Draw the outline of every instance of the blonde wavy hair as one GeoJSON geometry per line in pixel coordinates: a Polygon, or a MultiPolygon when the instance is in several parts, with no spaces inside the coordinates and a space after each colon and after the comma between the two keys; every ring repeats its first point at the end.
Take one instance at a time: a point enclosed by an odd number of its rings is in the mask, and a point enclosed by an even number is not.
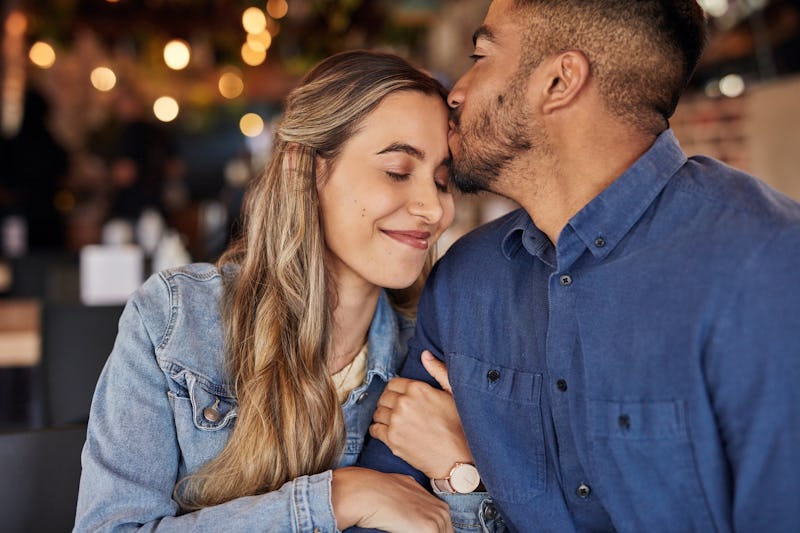
{"type": "MultiPolygon", "coordinates": [[[[344,446],[345,423],[327,367],[332,331],[332,311],[336,304],[336,292],[325,264],[325,248],[317,192],[317,162],[319,157],[332,169],[345,143],[357,132],[365,117],[387,96],[398,91],[414,91],[441,96],[446,103],[447,92],[440,83],[396,55],[367,51],[350,51],[331,56],[312,69],[288,96],[275,138],[274,153],[263,174],[250,185],[243,211],[242,234],[219,259],[220,271],[227,273],[221,310],[226,341],[226,363],[238,404],[238,416],[231,436],[221,454],[176,486],[176,497],[185,511],[216,505],[239,497],[271,492],[299,476],[318,473],[335,466],[344,446]]],[[[404,314],[413,314],[424,279],[432,261],[432,255],[418,280],[408,289],[388,291],[393,305],[404,314]]]]}

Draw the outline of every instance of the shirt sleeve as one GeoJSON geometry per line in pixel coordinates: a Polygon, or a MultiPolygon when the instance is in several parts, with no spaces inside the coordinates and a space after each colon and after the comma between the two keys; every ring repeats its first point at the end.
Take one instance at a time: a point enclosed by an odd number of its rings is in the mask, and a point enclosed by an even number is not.
{"type": "Polygon", "coordinates": [[[179,505],[171,498],[179,475],[182,456],[169,399],[167,379],[157,363],[153,341],[134,302],[128,304],[121,318],[118,337],[95,391],[82,458],[82,471],[74,531],[163,531],[290,532],[316,531],[330,533],[336,531],[331,499],[331,471],[301,477],[286,483],[279,490],[260,495],[239,498],[223,504],[180,515],[179,505]]]}
{"type": "MultiPolygon", "coordinates": [[[[437,382],[427,372],[421,362],[421,352],[428,348],[438,359],[443,359],[436,321],[437,314],[434,306],[437,268],[435,267],[422,294],[418,307],[416,328],[414,336],[409,343],[409,352],[403,367],[400,372],[401,377],[423,381],[437,388],[441,389],[437,382]]],[[[430,490],[430,480],[424,474],[393,454],[385,444],[378,440],[370,437],[366,442],[357,464],[364,467],[390,473],[401,473],[414,477],[418,483],[430,490]]],[[[460,494],[447,494],[436,492],[437,495],[450,505],[451,519],[456,532],[490,531],[481,525],[480,511],[483,503],[489,499],[488,493],[478,492],[464,495],[460,494]]],[[[359,528],[348,528],[345,533],[365,532],[370,530],[359,528]]]]}
{"type": "Polygon", "coordinates": [[[718,420],[718,428],[731,471],[732,513],[731,519],[734,531],[796,531],[800,520],[800,509],[795,500],[795,488],[800,466],[800,319],[800,227],[796,224],[778,233],[759,250],[755,250],[749,262],[741,265],[740,277],[728,305],[717,321],[706,355],[706,373],[711,397],[718,420]]]}

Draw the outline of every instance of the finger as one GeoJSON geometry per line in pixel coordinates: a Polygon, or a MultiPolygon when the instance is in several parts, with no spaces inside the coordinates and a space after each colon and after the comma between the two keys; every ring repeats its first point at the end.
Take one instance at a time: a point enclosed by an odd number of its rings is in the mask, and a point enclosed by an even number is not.
{"type": "Polygon", "coordinates": [[[392,410],[385,407],[378,406],[373,414],[373,422],[388,426],[391,420],[392,410]]]}
{"type": "Polygon", "coordinates": [[[424,367],[429,374],[438,382],[442,389],[452,394],[452,392],[446,367],[444,363],[438,360],[430,351],[426,350],[422,352],[421,359],[424,367]]]}
{"type": "Polygon", "coordinates": [[[408,384],[414,381],[409,379],[400,377],[393,377],[388,383],[385,390],[395,391],[399,393],[403,393],[407,388],[408,384]]]}
{"type": "Polygon", "coordinates": [[[388,390],[388,389],[383,392],[378,401],[378,406],[383,406],[392,409],[396,406],[398,401],[402,394],[393,390],[388,390]]]}
{"type": "Polygon", "coordinates": [[[372,437],[379,440],[388,446],[388,426],[378,423],[372,423],[369,428],[369,432],[372,437]]]}

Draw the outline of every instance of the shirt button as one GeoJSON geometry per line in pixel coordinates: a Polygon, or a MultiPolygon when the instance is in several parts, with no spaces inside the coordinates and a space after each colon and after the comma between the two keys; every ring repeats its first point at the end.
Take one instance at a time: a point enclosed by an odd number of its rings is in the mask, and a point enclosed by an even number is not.
{"type": "Polygon", "coordinates": [[[363,401],[368,397],[368,393],[369,392],[365,391],[361,393],[356,400],[356,403],[359,404],[363,403],[363,401]]]}
{"type": "Polygon", "coordinates": [[[567,274],[563,274],[565,275],[560,276],[559,280],[561,285],[567,287],[565,286],[569,286],[572,284],[573,280],[571,276],[567,274]]]}
{"type": "Polygon", "coordinates": [[[487,379],[491,382],[495,382],[499,380],[501,375],[499,371],[495,369],[491,369],[487,374],[487,379]]]}
{"type": "Polygon", "coordinates": [[[556,385],[559,391],[564,392],[568,389],[568,387],[567,382],[563,379],[558,379],[556,383],[556,385]]]}
{"type": "Polygon", "coordinates": [[[597,237],[594,242],[595,246],[598,248],[603,248],[606,244],[606,240],[602,237],[597,237]]]}
{"type": "Polygon", "coordinates": [[[582,483],[577,487],[576,492],[577,496],[578,496],[583,499],[588,498],[591,493],[591,489],[587,484],[583,483],[582,483]]]}

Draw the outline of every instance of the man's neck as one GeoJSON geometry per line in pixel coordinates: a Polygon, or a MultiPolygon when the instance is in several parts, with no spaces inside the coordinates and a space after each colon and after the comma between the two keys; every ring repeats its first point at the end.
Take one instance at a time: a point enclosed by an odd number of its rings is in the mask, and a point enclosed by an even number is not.
{"type": "Polygon", "coordinates": [[[583,143],[576,134],[572,139],[565,135],[565,140],[555,149],[546,154],[531,155],[528,161],[521,161],[506,173],[507,179],[501,179],[497,182],[506,186],[497,192],[514,200],[527,211],[536,225],[555,245],[563,229],[572,217],[607,188],[652,146],[655,136],[636,135],[595,136],[583,143]]]}

